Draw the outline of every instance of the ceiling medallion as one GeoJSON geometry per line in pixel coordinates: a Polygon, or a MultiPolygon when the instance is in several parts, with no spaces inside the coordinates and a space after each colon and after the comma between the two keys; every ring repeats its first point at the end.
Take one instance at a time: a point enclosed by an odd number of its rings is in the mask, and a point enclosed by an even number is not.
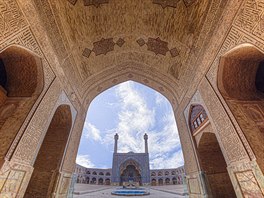
{"type": "Polygon", "coordinates": [[[94,52],[96,56],[103,54],[106,55],[108,52],[113,51],[114,51],[114,46],[116,45],[120,47],[122,47],[124,45],[125,41],[123,38],[119,38],[115,43],[113,39],[114,38],[106,38],[108,39],[103,38],[102,39],[93,43],[93,48],[92,50],[87,48],[84,49],[82,55],[87,58],[89,58],[92,52],[94,52]]]}
{"type": "Polygon", "coordinates": [[[179,52],[177,48],[176,47],[171,49],[168,48],[168,42],[161,40],[158,36],[157,38],[153,38],[149,37],[147,42],[142,38],[141,38],[136,41],[140,47],[144,46],[146,43],[147,47],[147,50],[154,52],[156,55],[160,54],[166,56],[167,52],[171,52],[170,53],[173,58],[179,55],[179,52]]]}

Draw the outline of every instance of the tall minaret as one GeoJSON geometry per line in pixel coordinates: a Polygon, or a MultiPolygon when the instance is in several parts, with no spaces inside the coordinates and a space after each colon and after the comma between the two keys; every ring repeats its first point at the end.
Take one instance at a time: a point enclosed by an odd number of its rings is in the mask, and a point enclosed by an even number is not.
{"type": "Polygon", "coordinates": [[[114,153],[117,153],[118,139],[119,137],[117,133],[116,133],[114,137],[115,141],[114,149],[114,153]]]}
{"type": "Polygon", "coordinates": [[[144,138],[145,142],[145,153],[148,153],[148,136],[145,132],[144,138]]]}

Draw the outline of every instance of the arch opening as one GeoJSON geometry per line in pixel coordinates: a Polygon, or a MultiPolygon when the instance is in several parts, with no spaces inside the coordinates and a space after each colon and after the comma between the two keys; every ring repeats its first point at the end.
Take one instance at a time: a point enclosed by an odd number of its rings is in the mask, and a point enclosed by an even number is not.
{"type": "MultiPolygon", "coordinates": [[[[71,110],[69,105],[60,105],[56,110],[54,114],[39,151],[34,165],[34,170],[27,188],[25,195],[25,197],[51,197],[53,192],[55,192],[55,188],[58,177],[59,179],[60,168],[66,146],[71,129],[72,125],[72,117],[71,110]]],[[[85,177],[83,177],[78,179],[83,182],[85,182],[85,177]]]]}
{"type": "MultiPolygon", "coordinates": [[[[196,105],[191,105],[189,113],[189,126],[192,136],[192,138],[196,147],[199,162],[201,169],[205,176],[205,181],[207,189],[209,195],[213,197],[236,197],[233,186],[230,179],[227,169],[227,165],[218,142],[216,136],[213,132],[213,129],[208,117],[207,113],[202,105],[198,104],[194,104],[196,105]]],[[[177,182],[181,182],[182,177],[178,177],[177,182]]]]}
{"type": "Polygon", "coordinates": [[[263,142],[264,136],[264,95],[264,54],[254,46],[250,45],[242,45],[232,50],[221,58],[218,73],[218,88],[238,123],[253,151],[260,169],[264,172],[264,159],[263,161],[264,146],[263,142]]]}
{"type": "MultiPolygon", "coordinates": [[[[171,132],[174,128],[175,119],[173,110],[171,107],[171,103],[163,96],[163,92],[156,93],[156,91],[151,88],[152,84],[148,80],[148,85],[144,88],[145,92],[155,92],[155,97],[151,98],[152,105],[156,106],[160,105],[162,109],[163,108],[171,112],[162,118],[164,119],[160,119],[156,122],[163,122],[163,120],[169,121],[164,129],[160,125],[158,131],[153,130],[152,127],[154,121],[148,121],[154,119],[154,108],[150,109],[148,105],[142,100],[146,97],[144,95],[141,99],[135,92],[142,87],[145,87],[144,84],[136,83],[139,81],[132,81],[130,78],[129,81],[122,83],[118,84],[115,82],[113,83],[117,84],[113,89],[115,90],[115,94],[121,97],[117,99],[110,94],[109,90],[113,88],[105,90],[105,87],[101,85],[96,86],[99,93],[96,98],[91,97],[90,100],[93,99],[89,107],[86,120],[88,120],[90,115],[92,119],[85,123],[80,145],[77,157],[76,163],[80,162],[79,164],[85,168],[93,169],[90,165],[94,157],[95,152],[85,153],[84,149],[88,150],[87,143],[93,145],[90,150],[96,151],[97,153],[100,152],[105,151],[104,147],[108,144],[107,151],[109,154],[109,156],[113,155],[113,159],[110,159],[108,165],[102,163],[97,167],[93,161],[93,166],[98,172],[98,173],[102,170],[105,172],[108,170],[104,167],[111,167],[112,164],[112,170],[113,170],[114,158],[113,152],[114,144],[114,139],[115,133],[118,133],[120,139],[118,140],[120,147],[118,147],[119,152],[116,153],[124,155],[126,154],[131,156],[139,154],[145,154],[144,149],[144,133],[155,133],[162,130],[166,134],[166,138],[163,137],[161,142],[172,142],[179,136],[176,134],[171,132]],[[130,118],[128,119],[123,118],[121,122],[129,120],[129,122],[118,124],[108,129],[104,125],[103,129],[99,128],[106,123],[109,123],[108,118],[105,114],[98,116],[98,112],[104,111],[98,106],[102,107],[105,105],[96,104],[96,110],[94,110],[95,114],[93,112],[93,103],[98,100],[103,101],[107,100],[107,102],[106,108],[111,112],[110,119],[114,117],[115,112],[111,111],[110,106],[119,107],[121,114],[115,113],[119,116],[116,121],[110,121],[110,125],[115,122],[119,123],[118,119],[122,116],[127,116],[130,118]],[[89,163],[83,163],[80,157],[78,161],[79,156],[87,157],[89,163]],[[130,142],[135,142],[134,146],[130,145],[124,146],[128,141],[128,139],[133,140],[130,142]],[[132,129],[131,130],[127,127],[123,130],[122,126],[136,126],[132,129]],[[144,117],[148,117],[146,124],[141,121],[144,117]],[[95,123],[99,120],[103,120],[103,124],[100,123],[100,126],[95,123]],[[128,137],[135,132],[137,133],[137,137],[128,137]],[[120,100],[125,104],[115,104],[115,102],[120,100]],[[97,141],[100,145],[102,141],[105,145],[96,146],[97,141]],[[107,99],[100,96],[107,94],[107,99]],[[105,135],[109,139],[106,141],[104,140],[105,135]],[[136,87],[132,91],[131,85],[136,87]],[[108,131],[108,134],[104,134],[104,131],[108,131]],[[142,140],[140,142],[139,139],[141,136],[142,140]],[[126,134],[125,132],[129,132],[130,134],[126,134]],[[104,168],[100,170],[100,166],[104,168]],[[131,118],[130,115],[134,115],[131,118]],[[89,139],[86,137],[90,137],[89,139]]],[[[153,170],[160,169],[164,169],[161,174],[165,173],[165,168],[167,168],[167,174],[170,178],[170,172],[172,168],[176,168],[183,165],[177,163],[178,159],[182,159],[181,154],[176,156],[176,152],[181,151],[180,147],[179,149],[171,151],[173,153],[167,154],[168,158],[175,157],[175,166],[171,166],[172,162],[168,165],[163,158],[161,161],[165,163],[161,163],[156,162],[156,167],[153,167],[153,170]],[[157,167],[163,164],[162,168],[157,167]]],[[[123,181],[121,182],[119,181],[121,173],[123,178],[126,176],[128,181],[128,175],[124,175],[123,171],[119,171],[122,163],[117,162],[117,171],[113,171],[111,177],[111,182],[115,184],[112,185],[122,185],[123,181]],[[117,182],[112,180],[118,178],[119,178],[117,182]],[[115,172],[119,172],[117,175],[115,172]],[[113,175],[114,172],[116,175],[113,175]]],[[[148,170],[143,173],[138,175],[143,181],[143,177],[147,181],[148,185],[151,184],[151,172],[148,170]],[[147,180],[147,176],[149,179],[147,180]]],[[[150,140],[152,145],[149,151],[151,157],[154,144],[157,141],[150,140]]],[[[178,138],[175,144],[181,146],[178,138]]],[[[102,154],[106,160],[107,156],[104,154],[102,154]]],[[[153,155],[154,156],[163,156],[161,155],[153,155]]],[[[137,161],[144,162],[141,160],[135,160],[137,161]]],[[[155,135],[155,139],[159,136],[155,135]]],[[[158,150],[154,150],[154,152],[158,152],[158,150]]],[[[140,181],[140,185],[144,183],[140,181]]],[[[108,83],[107,88],[110,84],[112,83],[108,83]]],[[[133,72],[132,75],[136,75],[133,72]]],[[[131,159],[135,159],[132,156],[131,159]]],[[[97,159],[93,160],[96,161],[97,159]]],[[[155,162],[151,163],[154,164],[155,162]]],[[[176,130],[177,133],[177,127],[176,130]]]]}
{"type": "Polygon", "coordinates": [[[105,185],[111,185],[111,182],[109,178],[105,179],[105,185]]]}
{"type": "Polygon", "coordinates": [[[214,197],[225,197],[227,198],[236,197],[227,169],[227,165],[224,158],[218,142],[214,133],[207,132],[203,132],[202,136],[197,149],[199,157],[201,168],[204,173],[205,173],[206,181],[209,190],[213,198],[214,197]]]}
{"type": "Polygon", "coordinates": [[[0,146],[0,168],[4,162],[4,158],[17,134],[41,92],[43,88],[43,78],[42,63],[40,58],[32,54],[26,50],[15,46],[12,46],[0,53],[0,146]]]}
{"type": "Polygon", "coordinates": [[[151,181],[151,185],[154,186],[156,186],[156,179],[154,177],[151,181]]]}
{"type": "Polygon", "coordinates": [[[163,179],[161,177],[159,180],[158,178],[158,183],[160,186],[163,185],[163,179]]]}
{"type": "Polygon", "coordinates": [[[130,182],[130,181],[138,183],[141,185],[141,175],[137,167],[134,166],[136,165],[129,165],[127,166],[126,166],[125,170],[121,172],[121,179],[120,177],[121,184],[120,184],[121,186],[124,185],[125,182],[130,182]]]}

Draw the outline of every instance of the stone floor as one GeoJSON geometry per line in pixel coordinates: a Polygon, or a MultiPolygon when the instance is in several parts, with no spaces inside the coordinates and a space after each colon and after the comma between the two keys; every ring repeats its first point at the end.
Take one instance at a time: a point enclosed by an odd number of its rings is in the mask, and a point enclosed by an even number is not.
{"type": "MultiPolygon", "coordinates": [[[[122,197],[126,197],[124,196],[119,196],[111,195],[111,192],[117,187],[107,186],[90,185],[84,184],[77,184],[75,187],[75,193],[74,198],[86,198],[84,197],[93,198],[103,198],[122,197]]],[[[149,189],[150,193],[151,194],[143,197],[150,198],[186,198],[189,196],[184,196],[182,195],[184,191],[184,186],[182,185],[178,185],[176,186],[173,185],[169,186],[158,186],[152,187],[149,189]]],[[[135,196],[128,196],[131,197],[137,197],[135,196]]]]}

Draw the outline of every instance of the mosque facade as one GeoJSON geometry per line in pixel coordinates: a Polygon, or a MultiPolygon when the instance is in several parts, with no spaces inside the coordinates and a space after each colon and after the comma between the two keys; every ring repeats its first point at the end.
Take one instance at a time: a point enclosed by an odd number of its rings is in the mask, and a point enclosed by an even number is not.
{"type": "Polygon", "coordinates": [[[115,134],[114,139],[115,140],[113,158],[112,169],[106,169],[86,168],[77,164],[75,170],[76,178],[76,182],[79,183],[95,184],[104,185],[127,185],[131,183],[138,186],[147,185],[182,184],[184,179],[184,166],[178,168],[172,169],[156,169],[150,170],[149,162],[148,141],[148,136],[146,133],[144,136],[145,153],[136,153],[132,152],[124,153],[118,153],[118,134],[115,134]]]}

